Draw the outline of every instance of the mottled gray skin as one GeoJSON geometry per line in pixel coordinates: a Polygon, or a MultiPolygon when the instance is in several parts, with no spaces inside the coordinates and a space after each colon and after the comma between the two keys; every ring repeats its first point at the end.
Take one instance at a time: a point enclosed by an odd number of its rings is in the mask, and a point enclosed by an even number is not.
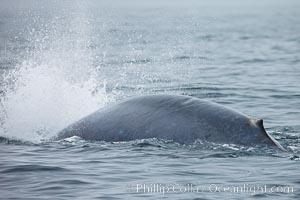
{"type": "Polygon", "coordinates": [[[176,95],[164,95],[149,95],[136,97],[99,110],[66,128],[59,133],[56,139],[60,139],[75,136],[79,136],[86,140],[111,141],[128,141],[137,139],[156,138],[166,139],[185,144],[193,143],[196,139],[218,143],[228,143],[249,146],[257,145],[272,146],[276,146],[284,150],[276,140],[266,133],[261,120],[252,119],[245,115],[215,103],[188,96],[176,95]]]}

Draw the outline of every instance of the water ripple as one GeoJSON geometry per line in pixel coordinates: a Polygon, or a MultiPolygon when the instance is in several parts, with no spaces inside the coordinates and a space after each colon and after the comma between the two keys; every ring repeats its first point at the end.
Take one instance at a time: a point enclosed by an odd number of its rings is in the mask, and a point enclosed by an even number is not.
{"type": "Polygon", "coordinates": [[[28,164],[30,165],[23,165],[13,166],[7,169],[1,171],[1,173],[16,173],[21,172],[19,173],[26,172],[53,172],[51,171],[57,172],[61,172],[70,171],[62,167],[47,166],[39,165],[34,165],[28,164]]]}

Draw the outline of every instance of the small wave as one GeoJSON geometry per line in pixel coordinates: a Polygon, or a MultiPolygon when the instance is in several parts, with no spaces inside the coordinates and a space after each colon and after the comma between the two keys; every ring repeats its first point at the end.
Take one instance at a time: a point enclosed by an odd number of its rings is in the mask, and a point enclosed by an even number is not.
{"type": "Polygon", "coordinates": [[[300,147],[290,145],[286,147],[287,151],[292,152],[294,154],[300,154],[300,147]]]}
{"type": "Polygon", "coordinates": [[[67,188],[64,186],[49,186],[51,187],[46,187],[34,189],[33,191],[56,191],[56,192],[60,190],[64,190],[67,188]]]}
{"type": "Polygon", "coordinates": [[[49,171],[53,171],[57,172],[62,171],[68,171],[67,169],[60,167],[52,166],[34,165],[17,165],[19,166],[14,166],[9,168],[9,169],[2,170],[1,173],[10,173],[27,172],[34,172],[49,171]]]}
{"type": "Polygon", "coordinates": [[[67,185],[71,185],[86,184],[90,184],[92,183],[80,180],[74,179],[70,179],[72,180],[65,180],[51,181],[46,183],[49,184],[58,184],[67,185]]]}
{"type": "Polygon", "coordinates": [[[289,95],[283,94],[285,95],[270,95],[270,97],[277,99],[299,99],[300,97],[300,95],[298,94],[293,94],[289,95]]]}
{"type": "MultiPolygon", "coordinates": [[[[94,147],[98,150],[109,150],[120,147],[133,150],[134,151],[142,151],[149,148],[154,148],[162,150],[165,149],[185,149],[189,151],[213,151],[213,153],[200,158],[207,158],[211,157],[222,158],[231,158],[243,156],[261,156],[282,157],[286,157],[285,153],[280,151],[276,146],[275,148],[257,145],[252,147],[239,145],[235,144],[226,144],[209,142],[207,141],[197,140],[192,144],[181,144],[176,142],[172,140],[168,140],[157,138],[140,139],[129,141],[112,142],[98,141],[86,141],[76,136],[71,137],[58,141],[59,144],[64,145],[76,147],[77,146],[84,147],[88,147],[88,149],[94,149],[94,147]]],[[[86,149],[82,149],[82,147],[80,151],[89,151],[86,149]]],[[[289,148],[288,149],[289,152],[293,152],[289,148]]]]}
{"type": "MultiPolygon", "coordinates": [[[[244,146],[233,144],[224,144],[198,140],[191,144],[182,144],[169,140],[155,138],[143,139],[139,139],[131,141],[110,142],[100,141],[87,141],[77,136],[67,138],[57,141],[46,141],[39,143],[32,143],[20,140],[6,138],[4,137],[0,137],[0,144],[26,145],[45,146],[49,149],[49,145],[53,149],[58,149],[70,152],[80,153],[81,152],[91,152],[89,153],[97,152],[124,149],[124,148],[130,151],[138,152],[149,151],[163,151],[167,149],[172,151],[174,150],[176,151],[180,149],[184,151],[201,152],[201,156],[198,156],[199,159],[216,158],[232,158],[252,156],[286,157],[291,155],[288,155],[284,152],[280,152],[277,148],[273,148],[262,146],[256,146],[252,147],[244,146]]],[[[299,148],[291,145],[287,147],[288,152],[295,154],[299,153],[299,148]]],[[[26,168],[30,168],[30,166],[26,168]]]]}
{"type": "Polygon", "coordinates": [[[296,155],[291,156],[289,159],[292,160],[300,161],[300,157],[296,155]]]}
{"type": "MultiPolygon", "coordinates": [[[[272,148],[258,145],[253,147],[250,147],[233,144],[222,144],[205,141],[198,140],[191,144],[180,144],[171,140],[168,140],[153,138],[150,139],[134,140],[135,141],[122,142],[123,146],[124,144],[128,144],[132,146],[134,151],[138,150],[141,151],[148,148],[157,148],[161,150],[167,149],[171,149],[176,150],[181,149],[189,151],[208,151],[208,153],[204,153],[204,155],[199,157],[200,159],[213,158],[233,158],[249,156],[259,156],[282,157],[286,157],[285,153],[280,154],[279,150],[276,148],[272,148]]],[[[117,142],[113,144],[118,144],[117,142]]]]}
{"type": "Polygon", "coordinates": [[[204,60],[208,60],[208,58],[203,56],[193,56],[183,55],[179,55],[181,56],[176,56],[172,59],[179,60],[188,60],[195,59],[204,60]]]}
{"type": "Polygon", "coordinates": [[[157,145],[146,142],[139,142],[141,143],[136,143],[131,145],[137,147],[143,147],[141,148],[146,147],[160,147],[158,148],[163,147],[161,145],[157,145]]]}
{"type": "Polygon", "coordinates": [[[125,63],[132,64],[143,64],[150,63],[152,60],[148,58],[144,58],[146,59],[133,59],[126,61],[125,62],[125,63]]]}
{"type": "Polygon", "coordinates": [[[205,34],[203,35],[199,35],[197,38],[197,39],[205,41],[211,41],[216,38],[216,36],[211,34],[205,34]]]}
{"type": "Polygon", "coordinates": [[[292,64],[298,64],[300,61],[300,59],[294,59],[289,62],[292,64]]]}
{"type": "Polygon", "coordinates": [[[37,143],[35,143],[31,142],[18,139],[13,138],[9,138],[2,136],[0,136],[0,144],[15,145],[37,145],[37,143]]]}
{"type": "Polygon", "coordinates": [[[261,63],[265,63],[272,62],[272,60],[270,59],[266,59],[254,58],[252,59],[247,59],[235,62],[235,64],[246,64],[261,63]]]}
{"type": "Polygon", "coordinates": [[[241,40],[248,40],[252,38],[249,36],[242,36],[238,38],[241,40]]]}
{"type": "Polygon", "coordinates": [[[300,136],[299,134],[300,126],[285,126],[283,127],[273,127],[272,130],[272,134],[275,138],[277,140],[284,146],[285,146],[288,152],[295,154],[299,154],[300,152],[300,136]]]}
{"type": "Polygon", "coordinates": [[[248,156],[252,156],[255,154],[248,152],[220,152],[218,153],[214,153],[206,155],[201,157],[201,159],[214,158],[235,158],[243,156],[243,157],[248,156]]]}
{"type": "Polygon", "coordinates": [[[75,142],[79,142],[82,141],[81,137],[75,136],[71,136],[73,137],[69,137],[62,140],[63,141],[71,143],[75,142]]]}

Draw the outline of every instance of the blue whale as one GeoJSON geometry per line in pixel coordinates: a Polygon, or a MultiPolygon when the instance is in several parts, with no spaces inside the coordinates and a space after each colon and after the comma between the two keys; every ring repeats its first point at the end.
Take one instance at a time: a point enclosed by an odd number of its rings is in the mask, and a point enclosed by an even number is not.
{"type": "Polygon", "coordinates": [[[259,145],[273,147],[277,147],[282,150],[284,149],[274,138],[265,131],[263,124],[263,120],[251,118],[241,113],[212,102],[189,96],[177,95],[160,94],[158,95],[147,95],[135,97],[104,108],[99,110],[71,125],[59,132],[55,139],[61,139],[73,136],[78,136],[86,140],[92,140],[112,142],[117,141],[128,141],[137,139],[156,138],[171,140],[184,144],[190,144],[197,140],[207,141],[216,143],[233,144],[248,146],[254,146],[259,145]]]}

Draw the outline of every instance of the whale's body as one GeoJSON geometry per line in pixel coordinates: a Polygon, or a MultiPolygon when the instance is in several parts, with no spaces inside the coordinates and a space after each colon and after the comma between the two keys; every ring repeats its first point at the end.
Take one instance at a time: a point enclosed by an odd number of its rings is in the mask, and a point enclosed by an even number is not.
{"type": "Polygon", "coordinates": [[[148,95],[136,97],[99,110],[71,125],[60,132],[56,139],[60,139],[74,136],[78,136],[86,140],[112,141],[128,141],[137,139],[156,138],[171,140],[179,143],[188,144],[192,143],[196,140],[201,140],[219,143],[236,144],[248,146],[258,145],[271,146],[276,146],[283,149],[279,143],[266,132],[263,126],[262,120],[253,119],[243,114],[215,103],[189,96],[175,95],[148,95]]]}

